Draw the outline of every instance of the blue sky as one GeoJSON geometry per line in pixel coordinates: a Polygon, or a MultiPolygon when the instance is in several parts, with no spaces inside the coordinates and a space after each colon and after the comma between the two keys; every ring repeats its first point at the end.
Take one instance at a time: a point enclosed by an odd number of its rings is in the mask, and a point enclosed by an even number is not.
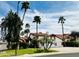
{"type": "MultiPolygon", "coordinates": [[[[58,20],[60,16],[64,16],[64,17],[66,20],[64,25],[65,31],[64,29],[65,33],[70,33],[72,31],[79,31],[78,24],[79,26],[79,2],[73,1],[29,1],[30,5],[30,9],[28,10],[27,10],[24,21],[23,24],[24,22],[23,29],[25,29],[25,24],[28,23],[32,26],[30,28],[31,32],[35,32],[35,25],[36,24],[32,23],[33,19],[34,16],[39,15],[41,17],[41,21],[42,21],[40,25],[39,26],[39,31],[42,32],[49,32],[49,34],[53,34],[51,33],[57,34],[61,34],[62,33],[61,30],[61,24],[58,24],[58,20]]],[[[2,17],[6,16],[6,15],[11,8],[15,13],[16,11],[17,4],[16,6],[17,2],[18,1],[6,1],[2,2],[4,1],[0,1],[0,22],[2,18],[2,17]]],[[[22,19],[23,12],[20,8],[19,13],[19,15],[22,19]]],[[[20,6],[21,8],[21,5],[20,6]]]]}
{"type": "MultiPolygon", "coordinates": [[[[33,10],[35,9],[41,12],[44,12],[45,13],[45,12],[48,12],[49,13],[49,12],[51,13],[51,12],[61,12],[61,11],[64,11],[65,9],[69,9],[69,10],[73,7],[74,8],[75,7],[75,4],[72,2],[71,1],[62,1],[62,2],[61,1],[30,1],[30,9],[33,10]]],[[[7,8],[7,6],[4,5],[7,4],[11,6],[11,8],[8,8],[8,9],[11,9],[14,8],[16,10],[17,6],[16,4],[17,4],[17,1],[4,1],[4,2],[2,2],[0,1],[2,7],[0,7],[1,15],[5,15],[6,14],[6,12],[4,12],[5,9],[3,10],[3,5],[4,7],[7,8]]],[[[21,9],[20,10],[21,11],[21,9]]],[[[6,11],[7,11],[7,10],[6,11]]]]}

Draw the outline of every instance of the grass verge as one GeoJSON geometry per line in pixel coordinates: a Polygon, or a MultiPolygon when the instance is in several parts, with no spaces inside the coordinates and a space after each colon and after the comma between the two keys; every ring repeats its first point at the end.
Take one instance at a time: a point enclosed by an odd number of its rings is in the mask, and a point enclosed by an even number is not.
{"type": "MultiPolygon", "coordinates": [[[[18,53],[18,55],[29,54],[42,53],[54,52],[58,52],[54,50],[49,50],[46,52],[42,49],[38,49],[38,50],[35,48],[28,48],[26,49],[21,49],[17,51],[18,53]]],[[[7,51],[2,51],[4,52],[0,53],[0,57],[4,57],[15,56],[15,50],[5,50],[7,51]]]]}

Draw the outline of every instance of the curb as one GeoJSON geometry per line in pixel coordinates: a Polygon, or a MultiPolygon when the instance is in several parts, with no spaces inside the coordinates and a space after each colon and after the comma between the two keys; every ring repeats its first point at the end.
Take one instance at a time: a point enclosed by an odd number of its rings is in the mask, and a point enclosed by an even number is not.
{"type": "Polygon", "coordinates": [[[77,52],[54,52],[52,53],[42,53],[32,54],[28,54],[17,56],[15,57],[39,57],[43,56],[52,55],[62,54],[73,53],[79,53],[77,52]]]}

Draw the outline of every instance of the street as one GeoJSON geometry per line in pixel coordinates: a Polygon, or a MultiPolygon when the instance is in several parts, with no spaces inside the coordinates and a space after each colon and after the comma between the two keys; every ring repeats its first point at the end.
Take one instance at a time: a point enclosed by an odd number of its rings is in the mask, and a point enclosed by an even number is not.
{"type": "Polygon", "coordinates": [[[0,43],[0,51],[7,49],[7,46],[6,48],[7,44],[8,43],[0,43]]]}
{"type": "Polygon", "coordinates": [[[52,55],[42,56],[38,56],[41,57],[79,57],[79,53],[68,53],[64,54],[60,54],[52,55]]]}

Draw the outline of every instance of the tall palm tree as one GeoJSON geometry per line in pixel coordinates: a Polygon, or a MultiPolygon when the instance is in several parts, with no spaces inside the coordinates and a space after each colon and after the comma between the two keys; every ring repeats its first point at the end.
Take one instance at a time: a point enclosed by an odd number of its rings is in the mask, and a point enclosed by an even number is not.
{"type": "Polygon", "coordinates": [[[63,38],[62,39],[64,42],[64,25],[63,27],[64,23],[64,22],[66,19],[65,20],[63,16],[60,16],[58,23],[61,23],[62,27],[62,32],[63,38]]]}
{"type": "MultiPolygon", "coordinates": [[[[35,16],[33,22],[36,23],[36,42],[35,47],[38,48],[38,40],[37,42],[38,38],[38,24],[42,23],[41,22],[41,20],[40,16],[35,16]]],[[[38,50],[38,49],[37,48],[37,50],[38,50]]]]}
{"type": "Polygon", "coordinates": [[[34,19],[34,21],[32,22],[36,23],[36,39],[38,39],[38,24],[42,23],[41,22],[41,20],[40,16],[35,16],[34,19]]]}
{"type": "Polygon", "coordinates": [[[28,1],[24,1],[22,4],[21,10],[22,9],[24,9],[24,14],[23,15],[22,22],[23,22],[25,14],[27,10],[27,9],[31,8],[29,6],[29,2],[28,1]]]}

